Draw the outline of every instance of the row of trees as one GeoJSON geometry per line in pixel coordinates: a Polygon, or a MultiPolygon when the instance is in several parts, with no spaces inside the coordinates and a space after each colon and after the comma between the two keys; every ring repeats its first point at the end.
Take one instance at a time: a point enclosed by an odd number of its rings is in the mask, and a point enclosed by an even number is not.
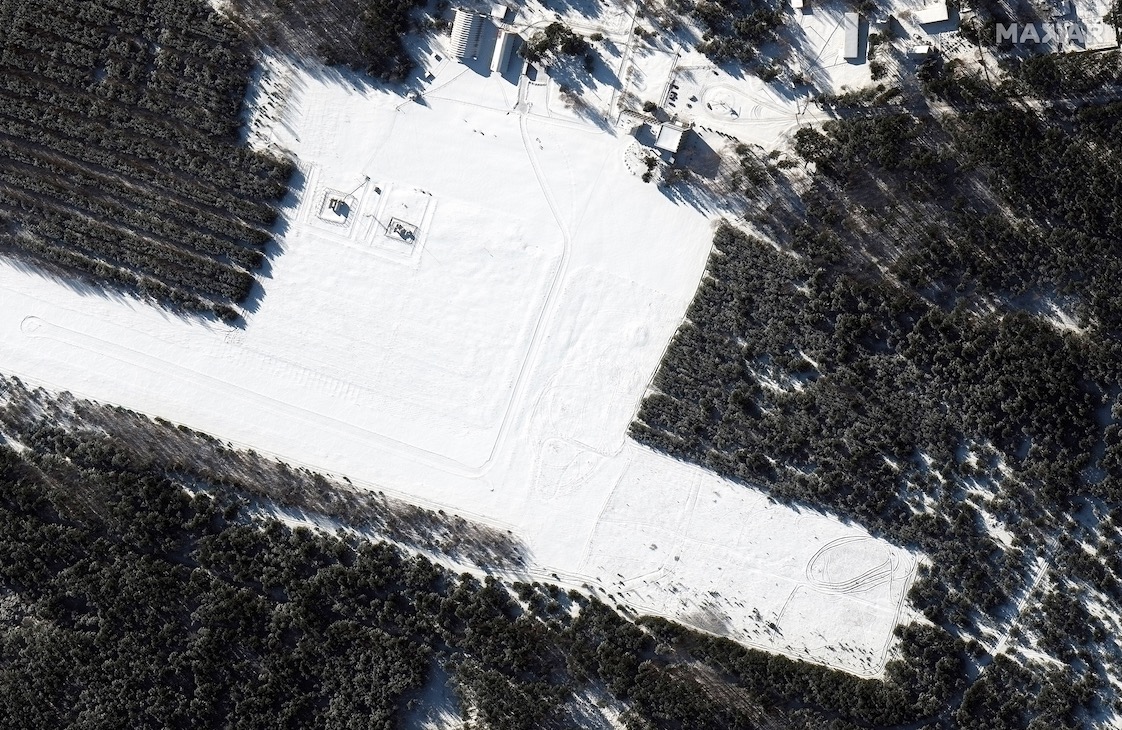
{"type": "MultiPolygon", "coordinates": [[[[199,204],[201,210],[216,208],[261,227],[271,226],[276,216],[275,206],[265,202],[283,196],[292,167],[291,161],[264,155],[203,135],[158,116],[131,112],[127,107],[108,102],[93,93],[44,86],[13,75],[4,79],[0,91],[5,103],[0,109],[5,125],[15,125],[9,133],[31,144],[49,147],[72,158],[134,177],[171,195],[185,197],[199,204]]],[[[244,227],[247,235],[258,229],[244,227]]]]}
{"type": "Polygon", "coordinates": [[[0,431],[38,442],[49,450],[72,449],[67,433],[80,430],[111,434],[111,441],[85,445],[95,463],[109,468],[119,458],[122,449],[134,455],[143,454],[166,469],[195,484],[214,484],[228,486],[250,501],[249,509],[259,511],[279,510],[328,515],[348,529],[431,554],[442,554],[456,560],[492,569],[516,571],[526,568],[525,549],[511,534],[449,514],[430,511],[378,492],[372,493],[303,469],[297,469],[250,451],[235,451],[213,437],[159,419],[155,421],[120,408],[62,398],[29,388],[16,379],[0,377],[0,431]]]}
{"type": "MultiPolygon", "coordinates": [[[[202,228],[206,213],[200,212],[201,221],[190,222],[191,207],[178,205],[172,200],[157,201],[147,198],[139,199],[135,208],[119,202],[132,198],[132,186],[110,177],[89,174],[80,167],[50,156],[50,151],[31,150],[24,144],[17,146],[0,138],[0,152],[4,157],[0,180],[12,193],[6,197],[8,205],[19,205],[21,200],[42,210],[38,230],[55,239],[59,230],[49,231],[47,223],[64,220],[72,223],[82,217],[91,238],[106,248],[98,252],[96,244],[90,248],[96,253],[106,253],[108,258],[127,264],[133,270],[149,273],[172,270],[178,276],[197,276],[200,287],[223,285],[236,277],[242,279],[250,275],[226,265],[225,260],[251,267],[262,262],[261,249],[239,246],[237,241],[218,236],[202,228]],[[65,200],[67,211],[57,213],[59,206],[45,207],[40,200],[65,200]],[[107,231],[116,231],[115,236],[98,235],[107,231]]],[[[236,302],[242,297],[223,294],[236,302]]]]}
{"type": "Polygon", "coordinates": [[[177,3],[161,0],[138,7],[101,8],[92,15],[73,4],[68,4],[68,15],[48,12],[49,6],[14,2],[3,54],[5,64],[35,79],[81,89],[96,86],[101,96],[181,123],[204,134],[221,138],[232,137],[238,130],[238,114],[252,62],[238,33],[219,19],[205,2],[177,3]],[[86,29],[78,36],[68,34],[76,24],[86,29]]]}
{"type": "Polygon", "coordinates": [[[248,44],[201,0],[183,3],[157,0],[140,5],[77,2],[58,7],[47,3],[0,0],[0,20],[8,30],[0,41],[0,208],[7,223],[0,232],[0,246],[6,251],[104,285],[124,288],[191,311],[210,310],[230,319],[237,316],[233,305],[246,299],[255,281],[250,272],[261,264],[292,169],[290,163],[252,152],[238,145],[239,114],[251,64],[248,44]]]}

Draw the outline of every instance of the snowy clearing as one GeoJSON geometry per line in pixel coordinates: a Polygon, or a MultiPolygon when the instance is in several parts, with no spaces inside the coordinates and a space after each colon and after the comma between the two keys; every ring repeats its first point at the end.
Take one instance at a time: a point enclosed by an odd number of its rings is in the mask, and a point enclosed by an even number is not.
{"type": "Polygon", "coordinates": [[[508,80],[447,64],[418,104],[313,67],[286,68],[287,103],[261,138],[298,155],[304,184],[290,202],[280,251],[262,277],[263,295],[243,329],[179,318],[148,306],[57,281],[8,262],[0,263],[0,369],[34,383],[157,415],[320,471],[346,475],[355,483],[511,530],[526,542],[535,562],[535,577],[595,586],[614,601],[760,647],[870,676],[880,674],[914,569],[916,557],[837,520],[768,503],[767,496],[637,446],[624,437],[649,380],[698,285],[710,248],[712,212],[673,199],[636,179],[623,164],[629,137],[617,137],[588,122],[542,116],[508,80]]]}

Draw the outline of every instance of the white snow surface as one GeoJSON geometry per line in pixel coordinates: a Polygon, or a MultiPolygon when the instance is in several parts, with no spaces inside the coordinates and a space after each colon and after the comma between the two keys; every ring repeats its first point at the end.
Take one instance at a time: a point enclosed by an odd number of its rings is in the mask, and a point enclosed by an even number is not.
{"type": "Polygon", "coordinates": [[[312,66],[287,69],[288,104],[264,138],[299,157],[304,186],[291,198],[279,251],[261,277],[264,295],[242,329],[176,316],[148,305],[58,281],[11,262],[0,263],[0,370],[37,384],[163,417],[311,469],[347,476],[355,483],[513,531],[532,552],[534,576],[595,589],[640,612],[662,615],[754,646],[873,677],[882,671],[917,557],[830,517],[771,504],[764,494],[641,447],[626,438],[626,429],[700,280],[710,248],[713,214],[674,200],[627,172],[623,152],[630,140],[589,124],[537,115],[509,82],[448,64],[419,104],[312,66]],[[325,194],[349,195],[346,219],[322,215],[325,194]],[[390,228],[391,220],[405,223],[411,239],[390,228]]]}

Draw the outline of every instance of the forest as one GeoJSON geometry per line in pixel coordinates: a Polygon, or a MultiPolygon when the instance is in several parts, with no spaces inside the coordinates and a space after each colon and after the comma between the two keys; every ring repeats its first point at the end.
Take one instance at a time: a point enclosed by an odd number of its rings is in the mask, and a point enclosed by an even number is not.
{"type": "Polygon", "coordinates": [[[1087,91],[1087,77],[1114,84],[1118,63],[1097,57],[1045,71],[1043,62],[1025,62],[993,86],[952,66],[928,69],[924,97],[890,104],[871,99],[836,109],[836,120],[797,131],[794,148],[800,164],[782,169],[745,151],[742,190],[753,203],[742,222],[720,227],[702,284],[652,383],[631,430],[640,442],[764,490],[775,499],[833,513],[925,554],[931,560],[908,597],[913,605],[968,647],[968,688],[943,711],[942,720],[967,728],[1080,727],[1122,710],[1116,688],[1122,654],[1115,640],[1122,601],[1118,525],[1122,518],[1122,303],[1116,289],[1122,273],[1122,103],[1074,96],[1087,91]]]}
{"type": "Polygon", "coordinates": [[[900,658],[889,665],[886,681],[867,680],[700,634],[661,619],[639,617],[580,593],[520,577],[518,560],[495,563],[502,571],[452,572],[429,558],[511,554],[510,538],[442,515],[404,506],[230,447],[211,437],[115,408],[30,388],[13,378],[0,378],[0,697],[0,727],[27,730],[64,727],[145,728],[396,728],[427,710],[432,684],[449,684],[457,713],[480,728],[537,730],[589,726],[586,718],[606,708],[629,730],[668,729],[926,727],[958,687],[966,648],[940,628],[911,627],[900,630],[900,658]],[[446,552],[415,537],[442,531],[460,542],[446,552]],[[310,527],[328,518],[337,520],[334,530],[310,527]],[[312,509],[333,504],[340,517],[312,509]]]}
{"type": "Polygon", "coordinates": [[[255,283],[252,272],[262,264],[293,170],[292,162],[239,146],[242,106],[252,61],[251,48],[243,34],[215,14],[204,0],[146,0],[139,2],[96,0],[50,3],[40,0],[0,0],[0,183],[0,250],[70,278],[74,276],[98,286],[123,290],[186,311],[211,312],[233,321],[255,283]]]}
{"type": "Polygon", "coordinates": [[[261,45],[307,58],[316,58],[327,65],[346,67],[384,81],[402,80],[414,68],[414,61],[406,50],[403,36],[424,27],[436,27],[437,21],[424,13],[425,0],[231,0],[232,16],[261,45]]]}
{"type": "Polygon", "coordinates": [[[758,58],[761,46],[777,39],[779,27],[784,23],[781,5],[764,0],[671,0],[667,6],[676,14],[689,17],[697,23],[703,34],[696,48],[715,62],[736,61],[752,69],[758,58]]]}
{"type": "Polygon", "coordinates": [[[586,56],[590,51],[590,44],[584,37],[574,33],[572,29],[560,22],[555,21],[538,31],[519,47],[518,51],[521,56],[531,62],[538,63],[548,56],[553,55],[586,56]]]}

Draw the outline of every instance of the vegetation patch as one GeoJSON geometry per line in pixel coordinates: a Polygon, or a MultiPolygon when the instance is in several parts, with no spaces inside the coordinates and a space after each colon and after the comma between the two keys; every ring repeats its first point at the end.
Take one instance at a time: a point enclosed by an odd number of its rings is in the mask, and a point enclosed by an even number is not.
{"type": "Polygon", "coordinates": [[[1122,316],[1115,283],[1122,279],[1122,176],[1116,163],[1122,153],[1122,103],[1019,103],[1005,96],[1017,83],[1047,90],[1048,84],[1015,76],[1002,88],[986,87],[983,102],[944,92],[940,112],[918,117],[877,103],[796,135],[796,150],[809,169],[792,174],[742,156],[742,176],[758,202],[747,221],[759,235],[725,224],[717,233],[708,271],[632,427],[632,435],[648,445],[759,487],[785,502],[803,503],[859,521],[877,534],[924,551],[932,562],[908,598],[932,620],[968,643],[974,668],[959,678],[970,689],[940,711],[964,727],[1069,726],[1118,710],[1119,649],[1104,638],[1117,631],[1122,595],[1117,550],[1122,501],[1122,316]],[[984,703],[1018,709],[1014,712],[976,714],[984,703]]]}
{"type": "Polygon", "coordinates": [[[783,24],[783,16],[779,5],[762,0],[673,0],[669,6],[677,13],[689,16],[700,24],[703,36],[696,49],[718,63],[732,60],[751,65],[760,55],[761,46],[778,38],[778,28],[783,24]]]}
{"type": "MultiPolygon", "coordinates": [[[[310,58],[317,58],[329,65],[343,65],[383,80],[401,80],[414,66],[402,39],[405,34],[422,26],[422,17],[418,9],[426,4],[421,0],[230,0],[233,15],[259,42],[283,51],[310,58]]],[[[429,18],[424,24],[434,28],[438,22],[429,18]]]]}
{"type": "Polygon", "coordinates": [[[587,55],[591,50],[589,42],[582,36],[575,33],[566,25],[558,21],[551,23],[541,30],[536,32],[528,41],[519,47],[519,54],[531,62],[539,62],[548,56],[556,56],[561,55],[570,56],[587,55]]]}
{"type": "Polygon", "coordinates": [[[477,728],[528,730],[587,727],[592,702],[615,713],[628,730],[846,727],[920,720],[955,691],[963,647],[937,627],[901,631],[902,659],[889,665],[888,681],[867,680],[693,632],[661,619],[635,618],[575,591],[517,580],[517,563],[501,562],[507,580],[456,574],[421,555],[469,558],[503,556],[508,538],[456,522],[449,553],[442,554],[418,535],[439,536],[448,517],[398,505],[318,479],[197,434],[118,409],[28,389],[14,379],[0,379],[0,695],[0,727],[27,730],[77,726],[95,719],[103,727],[218,728],[399,728],[425,709],[432,683],[449,683],[457,714],[477,728]],[[286,526],[276,516],[343,527],[323,530],[286,526]],[[311,505],[336,506],[334,513],[312,512],[311,505]]]}
{"type": "Polygon", "coordinates": [[[292,170],[291,163],[239,147],[240,112],[252,61],[249,48],[238,31],[217,16],[203,0],[149,0],[127,4],[86,0],[52,4],[41,0],[0,0],[0,193],[0,249],[67,275],[77,275],[100,286],[124,289],[185,310],[212,311],[232,320],[238,316],[232,305],[245,300],[254,284],[253,270],[261,264],[292,170]]]}

